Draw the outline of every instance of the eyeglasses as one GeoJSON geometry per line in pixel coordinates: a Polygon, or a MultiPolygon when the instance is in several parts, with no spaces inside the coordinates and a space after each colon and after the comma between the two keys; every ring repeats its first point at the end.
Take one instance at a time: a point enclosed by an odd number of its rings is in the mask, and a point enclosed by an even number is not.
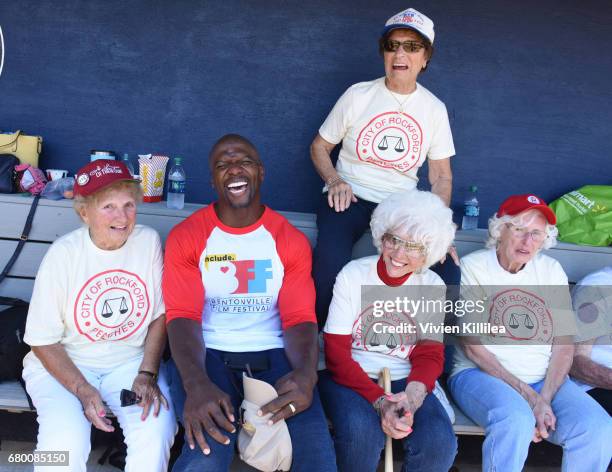
{"type": "Polygon", "coordinates": [[[424,257],[427,253],[427,247],[423,244],[411,241],[406,241],[394,235],[389,233],[385,233],[382,238],[384,246],[388,249],[394,250],[398,250],[402,248],[406,254],[412,257],[424,257]]]}
{"type": "Polygon", "coordinates": [[[383,47],[386,52],[395,52],[399,49],[400,45],[406,53],[416,53],[420,51],[426,46],[419,41],[409,40],[401,42],[394,40],[388,39],[383,42],[383,47]]]}
{"type": "Polygon", "coordinates": [[[530,231],[525,227],[518,226],[511,224],[507,224],[507,226],[510,230],[513,237],[520,239],[530,236],[533,241],[537,243],[540,243],[544,241],[549,237],[547,233],[543,231],[539,230],[534,230],[530,231]]]}

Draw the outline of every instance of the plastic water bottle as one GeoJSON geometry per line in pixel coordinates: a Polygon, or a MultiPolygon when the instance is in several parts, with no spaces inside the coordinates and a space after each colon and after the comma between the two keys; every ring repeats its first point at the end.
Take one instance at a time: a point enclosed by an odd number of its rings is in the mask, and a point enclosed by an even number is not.
{"type": "Polygon", "coordinates": [[[469,192],[464,202],[464,214],[461,226],[462,230],[469,230],[478,228],[479,207],[479,203],[477,197],[477,186],[473,185],[469,187],[469,192]]]}
{"type": "Polygon", "coordinates": [[[182,159],[179,157],[174,157],[174,164],[171,168],[169,174],[169,184],[167,198],[167,207],[173,209],[182,209],[184,206],[185,189],[186,175],[181,163],[182,159]]]}
{"type": "Polygon", "coordinates": [[[133,177],[135,174],[133,166],[130,161],[129,159],[129,155],[126,153],[124,153],[123,156],[122,162],[125,164],[131,176],[133,177]]]}

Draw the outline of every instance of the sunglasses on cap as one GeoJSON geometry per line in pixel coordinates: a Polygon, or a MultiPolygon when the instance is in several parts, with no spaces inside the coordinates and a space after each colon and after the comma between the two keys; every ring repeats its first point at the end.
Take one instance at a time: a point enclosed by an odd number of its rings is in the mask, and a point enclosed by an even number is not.
{"type": "Polygon", "coordinates": [[[384,51],[389,52],[396,52],[401,46],[405,52],[410,53],[415,53],[421,51],[425,46],[422,42],[411,40],[404,41],[402,42],[390,39],[384,40],[383,47],[384,51]]]}

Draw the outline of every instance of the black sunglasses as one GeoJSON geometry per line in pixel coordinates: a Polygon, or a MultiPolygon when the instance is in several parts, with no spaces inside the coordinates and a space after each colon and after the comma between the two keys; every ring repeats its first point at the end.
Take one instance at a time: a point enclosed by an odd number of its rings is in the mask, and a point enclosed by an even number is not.
{"type": "Polygon", "coordinates": [[[386,52],[395,52],[399,49],[400,45],[406,53],[415,53],[426,47],[422,42],[411,40],[401,42],[394,40],[388,39],[383,42],[383,47],[386,52]]]}

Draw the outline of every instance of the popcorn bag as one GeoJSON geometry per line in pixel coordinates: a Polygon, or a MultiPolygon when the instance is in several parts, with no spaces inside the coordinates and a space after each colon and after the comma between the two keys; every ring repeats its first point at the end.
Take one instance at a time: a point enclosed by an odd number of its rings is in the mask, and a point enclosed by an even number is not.
{"type": "Polygon", "coordinates": [[[165,177],[166,167],[169,157],[162,155],[147,154],[147,155],[138,155],[139,169],[141,180],[141,185],[143,189],[143,202],[158,202],[162,200],[165,177]]]}

